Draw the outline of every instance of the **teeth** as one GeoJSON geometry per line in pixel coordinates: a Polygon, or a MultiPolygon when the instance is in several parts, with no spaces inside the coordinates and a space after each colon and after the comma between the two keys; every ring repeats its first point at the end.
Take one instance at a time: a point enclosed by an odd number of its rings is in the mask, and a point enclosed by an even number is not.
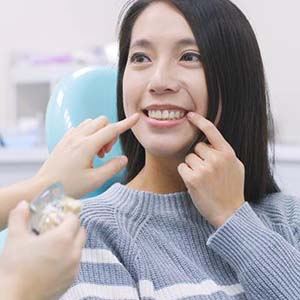
{"type": "Polygon", "coordinates": [[[161,110],[154,111],[156,110],[150,110],[149,112],[148,110],[148,115],[150,118],[162,120],[167,120],[180,119],[184,117],[185,113],[182,111],[170,111],[166,110],[160,111],[161,110]]]}
{"type": "Polygon", "coordinates": [[[168,119],[169,117],[169,111],[165,110],[164,110],[162,114],[162,119],[168,119]]]}

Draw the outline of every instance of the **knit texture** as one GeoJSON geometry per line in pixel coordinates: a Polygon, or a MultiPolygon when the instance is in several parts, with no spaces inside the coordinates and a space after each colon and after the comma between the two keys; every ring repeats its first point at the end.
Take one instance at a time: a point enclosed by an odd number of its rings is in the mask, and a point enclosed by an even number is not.
{"type": "Polygon", "coordinates": [[[79,273],[71,288],[63,295],[62,300],[93,299],[141,299],[145,300],[156,299],[169,300],[182,299],[187,300],[198,299],[217,300],[229,299],[233,300],[240,299],[282,299],[293,300],[300,299],[300,199],[281,193],[270,194],[257,204],[245,202],[224,225],[215,230],[196,209],[189,194],[185,192],[166,194],[158,194],[134,190],[120,183],[116,183],[105,192],[97,197],[85,200],[81,217],[88,234],[86,245],[83,251],[79,273]]]}

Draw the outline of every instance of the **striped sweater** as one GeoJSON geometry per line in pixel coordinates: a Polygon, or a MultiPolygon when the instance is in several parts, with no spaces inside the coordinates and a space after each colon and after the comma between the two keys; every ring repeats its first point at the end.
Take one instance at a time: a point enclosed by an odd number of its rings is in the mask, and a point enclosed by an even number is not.
{"type": "Polygon", "coordinates": [[[120,183],[116,183],[101,195],[84,201],[84,208],[82,214],[82,222],[87,230],[88,236],[82,257],[79,273],[71,288],[63,295],[62,300],[93,299],[141,299],[145,300],[158,299],[166,300],[221,299],[235,300],[240,299],[286,299],[291,300],[300,299],[300,200],[282,193],[270,194],[257,204],[245,202],[225,224],[216,230],[199,214],[187,192],[180,192],[169,194],[158,194],[134,190],[120,183]]]}

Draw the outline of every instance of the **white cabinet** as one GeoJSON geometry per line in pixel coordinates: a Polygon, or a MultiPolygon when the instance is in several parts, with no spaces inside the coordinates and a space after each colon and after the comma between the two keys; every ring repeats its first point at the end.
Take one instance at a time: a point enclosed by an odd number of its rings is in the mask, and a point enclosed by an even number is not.
{"type": "Polygon", "coordinates": [[[23,150],[1,149],[0,152],[0,186],[5,186],[16,182],[22,180],[29,178],[35,174],[47,157],[48,153],[47,148],[37,148],[35,149],[23,150]]]}
{"type": "Polygon", "coordinates": [[[77,64],[64,65],[36,66],[21,65],[14,66],[11,70],[11,83],[10,90],[11,100],[9,103],[9,111],[11,115],[11,121],[14,126],[17,126],[19,121],[25,118],[38,118],[45,115],[47,104],[54,87],[59,80],[65,76],[83,67],[83,65],[77,64]]]}

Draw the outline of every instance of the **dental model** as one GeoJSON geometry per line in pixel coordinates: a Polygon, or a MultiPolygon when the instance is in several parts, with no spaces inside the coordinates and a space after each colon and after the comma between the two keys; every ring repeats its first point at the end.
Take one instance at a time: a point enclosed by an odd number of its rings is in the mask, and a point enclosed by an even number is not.
{"type": "Polygon", "coordinates": [[[30,213],[31,211],[30,226],[32,231],[37,234],[41,234],[47,231],[52,229],[62,223],[66,215],[67,214],[71,213],[79,217],[81,210],[81,202],[72,198],[68,197],[64,194],[63,186],[58,182],[47,189],[36,199],[30,204],[30,213]]]}

